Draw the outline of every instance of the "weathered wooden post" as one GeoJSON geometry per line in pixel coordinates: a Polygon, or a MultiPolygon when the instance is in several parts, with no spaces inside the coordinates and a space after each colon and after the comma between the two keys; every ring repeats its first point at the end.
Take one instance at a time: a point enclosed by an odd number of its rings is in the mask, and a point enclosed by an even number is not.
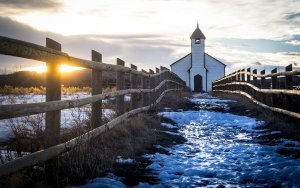
{"type": "MultiPolygon", "coordinates": [[[[95,128],[101,126],[102,122],[102,100],[99,100],[99,101],[92,103],[91,125],[92,128],[95,128]]],[[[102,94],[102,71],[92,69],[92,78],[91,82],[92,88],[92,95],[102,94]]],[[[92,50],[91,54],[92,58],[91,56],[92,61],[100,62],[101,64],[102,60],[102,55],[96,51],[92,50]]]]}
{"type": "MultiPolygon", "coordinates": [[[[251,74],[250,76],[251,72],[251,68],[248,68],[246,72],[247,76],[247,83],[250,83],[251,81],[251,74]]],[[[249,92],[250,90],[248,86],[246,86],[245,91],[249,94],[251,93],[249,92]]]]}
{"type": "MultiPolygon", "coordinates": [[[[139,94],[135,93],[134,92],[131,96],[131,109],[135,109],[138,108],[139,100],[139,94]]],[[[139,88],[137,86],[137,77],[139,77],[135,74],[131,73],[130,75],[130,79],[131,89],[135,89],[139,88]]],[[[136,66],[132,64],[131,65],[131,69],[137,70],[137,66],[136,66]]]]}
{"type": "MultiPolygon", "coordinates": [[[[266,87],[265,81],[265,77],[261,77],[260,81],[261,85],[260,83],[260,88],[263,89],[266,87]]],[[[260,74],[263,75],[265,74],[265,70],[262,70],[260,74]]]]}
{"type": "MultiPolygon", "coordinates": [[[[253,85],[256,86],[257,86],[257,69],[255,69],[252,71],[253,75],[253,85]]],[[[257,98],[257,94],[256,89],[255,91],[252,87],[251,89],[253,98],[257,98]]]]}
{"type": "Polygon", "coordinates": [[[159,68],[156,67],[155,69],[157,74],[158,73],[160,72],[159,68]]]}
{"type": "MultiPolygon", "coordinates": [[[[46,78],[46,102],[49,101],[61,100],[61,74],[59,68],[60,70],[60,62],[54,61],[48,61],[50,62],[46,62],[47,69],[46,78]]],[[[59,144],[60,140],[60,131],[61,111],[59,110],[56,111],[46,112],[45,125],[45,133],[44,140],[45,148],[46,148],[59,144]]],[[[61,51],[61,44],[49,38],[46,38],[46,47],[59,51],[61,51]]]]}
{"type": "MultiPolygon", "coordinates": [[[[265,81],[265,77],[261,77],[260,82],[260,88],[263,89],[266,87],[265,84],[266,86],[265,81]]],[[[259,94],[261,95],[261,102],[265,104],[266,104],[266,94],[264,93],[259,94]]],[[[263,70],[259,73],[263,76],[265,74],[265,70],[263,70]]]]}
{"type": "MultiPolygon", "coordinates": [[[[241,70],[238,70],[237,75],[237,82],[239,82],[241,81],[241,70]]],[[[240,83],[238,83],[239,85],[236,86],[236,90],[240,90],[239,91],[241,90],[241,86],[240,83]]]]}
{"type": "MultiPolygon", "coordinates": [[[[286,75],[285,78],[285,89],[288,90],[292,90],[293,88],[293,76],[291,75],[286,75]]],[[[288,110],[292,110],[292,97],[289,95],[285,95],[285,109],[288,110]]],[[[292,71],[292,64],[291,64],[287,66],[286,66],[285,70],[286,72],[288,71],[292,71]]]]}
{"type": "MultiPolygon", "coordinates": [[[[147,81],[147,76],[142,76],[142,89],[147,89],[148,86],[147,81]]],[[[142,97],[142,106],[146,106],[147,104],[147,93],[143,92],[142,97]]],[[[146,73],[145,69],[144,71],[143,69],[142,72],[146,73]]]]}
{"type": "Polygon", "coordinates": [[[251,79],[250,75],[251,73],[251,68],[248,68],[246,72],[247,78],[247,82],[250,83],[251,79]]]}
{"type": "MultiPolygon", "coordinates": [[[[242,69],[241,72],[241,82],[245,82],[245,77],[246,73],[245,75],[245,69],[242,69]]],[[[241,85],[241,91],[245,91],[245,86],[243,85],[241,85]]]]}
{"type": "Polygon", "coordinates": [[[257,86],[257,69],[254,69],[253,72],[253,85],[256,86],[257,86]]]}
{"type": "MultiPolygon", "coordinates": [[[[125,111],[124,99],[124,95],[121,95],[116,97],[116,108],[117,114],[118,116],[123,114],[125,111]]],[[[123,72],[117,72],[116,77],[116,90],[122,90],[124,89],[125,81],[125,77],[123,72]]],[[[122,60],[118,58],[117,59],[117,65],[124,66],[125,66],[125,62],[122,60]]]]}
{"type": "Polygon", "coordinates": [[[245,75],[245,69],[240,70],[242,71],[241,76],[241,81],[244,82],[245,82],[245,77],[246,73],[245,75]]]}
{"type": "MultiPolygon", "coordinates": [[[[272,89],[277,89],[277,76],[273,76],[271,77],[272,89]]],[[[276,98],[274,94],[271,94],[271,98],[273,100],[271,100],[273,108],[274,107],[276,107],[276,99],[274,98],[276,98]]],[[[277,73],[277,68],[276,68],[272,70],[271,73],[277,73]]]]}

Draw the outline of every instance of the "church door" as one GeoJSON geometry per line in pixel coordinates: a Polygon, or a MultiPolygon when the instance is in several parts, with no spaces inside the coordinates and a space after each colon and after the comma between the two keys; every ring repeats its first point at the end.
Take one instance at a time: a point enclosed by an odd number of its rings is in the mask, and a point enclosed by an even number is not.
{"type": "Polygon", "coordinates": [[[202,75],[201,77],[198,73],[195,77],[194,75],[194,92],[199,92],[203,91],[202,84],[202,75]]]}

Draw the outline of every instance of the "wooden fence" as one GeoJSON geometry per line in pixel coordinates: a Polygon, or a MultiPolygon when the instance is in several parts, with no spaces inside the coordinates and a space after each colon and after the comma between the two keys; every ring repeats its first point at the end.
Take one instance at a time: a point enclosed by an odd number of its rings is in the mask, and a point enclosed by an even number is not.
{"type": "Polygon", "coordinates": [[[0,176],[7,175],[22,169],[50,159],[72,149],[79,143],[84,143],[94,138],[104,132],[119,124],[130,116],[148,110],[161,101],[161,100],[167,92],[186,89],[185,82],[176,75],[164,67],[160,70],[156,67],[156,73],[151,69],[148,74],[145,70],[138,71],[136,65],[131,65],[131,67],[125,67],[125,62],[117,57],[116,65],[102,63],[102,56],[99,52],[92,50],[91,55],[91,60],[85,60],[70,56],[67,53],[61,52],[61,44],[49,38],[46,39],[46,47],[31,43],[0,36],[0,54],[36,60],[46,62],[47,67],[46,80],[46,102],[36,103],[5,105],[0,105],[0,119],[5,119],[30,115],[41,113],[46,113],[45,122],[44,145],[44,149],[26,156],[21,157],[0,166],[0,176]],[[86,98],[70,100],[61,100],[61,81],[59,68],[60,64],[64,64],[92,69],[92,96],[86,98]],[[92,130],[65,143],[60,143],[61,110],[70,108],[81,107],[88,104],[92,104],[91,123],[92,130]],[[111,98],[116,96],[116,109],[118,117],[105,124],[102,124],[102,99],[111,98]],[[102,71],[111,71],[116,72],[116,92],[102,93],[102,71]],[[130,111],[125,112],[124,97],[125,94],[131,94],[131,106],[130,111]],[[125,89],[124,78],[125,74],[130,74],[130,89],[125,89]]]}
{"type": "Polygon", "coordinates": [[[300,118],[300,90],[297,90],[297,86],[293,85],[299,81],[300,70],[292,70],[292,65],[288,65],[290,66],[285,67],[285,72],[277,72],[277,68],[273,69],[270,74],[265,74],[265,70],[263,70],[257,75],[257,69],[254,69],[251,73],[251,68],[239,70],[213,82],[212,86],[214,91],[231,93],[235,93],[243,95],[247,97],[257,104],[265,108],[287,115],[291,116],[295,118],[300,118]]]}

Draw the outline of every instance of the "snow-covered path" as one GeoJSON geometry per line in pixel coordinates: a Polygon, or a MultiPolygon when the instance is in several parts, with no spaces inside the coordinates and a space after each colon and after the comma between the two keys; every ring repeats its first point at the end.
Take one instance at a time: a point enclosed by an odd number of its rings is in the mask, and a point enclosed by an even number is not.
{"type": "MultiPolygon", "coordinates": [[[[262,187],[266,186],[285,187],[300,187],[300,159],[294,159],[293,157],[280,155],[278,151],[283,148],[287,150],[300,150],[300,143],[284,139],[277,140],[275,145],[262,144],[258,140],[259,136],[279,133],[274,131],[259,129],[264,123],[253,118],[220,112],[213,111],[221,108],[225,111],[229,109],[228,103],[235,101],[222,100],[206,95],[195,95],[189,100],[197,105],[199,110],[191,111],[163,112],[159,114],[174,121],[173,125],[164,123],[163,125],[171,128],[175,128],[179,129],[179,134],[187,139],[186,143],[174,146],[170,148],[164,148],[171,154],[163,154],[159,153],[144,155],[151,160],[152,164],[147,167],[159,178],[160,182],[156,185],[150,185],[145,182],[138,185],[138,187],[235,187],[262,187]]],[[[99,178],[82,187],[92,187],[96,185],[107,185],[126,186],[117,179],[105,177],[107,178],[99,178]]]]}

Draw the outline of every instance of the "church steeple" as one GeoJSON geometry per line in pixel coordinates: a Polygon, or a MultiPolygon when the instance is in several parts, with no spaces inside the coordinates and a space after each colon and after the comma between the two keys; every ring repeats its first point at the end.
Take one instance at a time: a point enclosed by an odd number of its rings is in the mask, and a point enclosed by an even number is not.
{"type": "Polygon", "coordinates": [[[191,39],[204,39],[205,41],[206,38],[202,32],[199,28],[199,25],[197,20],[197,27],[192,34],[190,38],[191,39]]]}

